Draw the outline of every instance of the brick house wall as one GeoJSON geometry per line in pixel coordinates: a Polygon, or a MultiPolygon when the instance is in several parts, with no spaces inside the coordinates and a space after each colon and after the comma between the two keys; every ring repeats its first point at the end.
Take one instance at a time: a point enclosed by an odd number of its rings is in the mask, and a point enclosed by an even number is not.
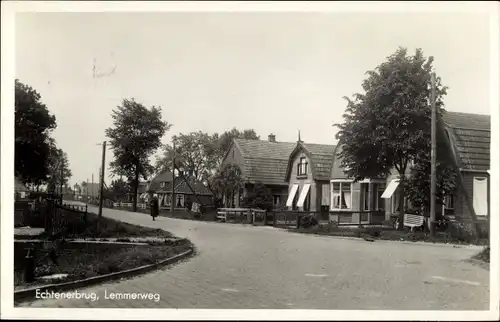
{"type": "MultiPolygon", "coordinates": [[[[490,195],[489,191],[490,187],[490,175],[486,172],[465,172],[465,170],[462,174],[463,182],[471,203],[473,205],[473,193],[474,195],[473,187],[473,183],[474,177],[486,177],[488,181],[487,180],[488,190],[488,203],[489,205],[490,195]]],[[[453,209],[454,215],[469,219],[473,218],[472,217],[466,202],[466,197],[458,188],[454,196],[454,207],[453,209]]],[[[485,219],[487,217],[482,216],[478,216],[478,220],[485,219]]]]}

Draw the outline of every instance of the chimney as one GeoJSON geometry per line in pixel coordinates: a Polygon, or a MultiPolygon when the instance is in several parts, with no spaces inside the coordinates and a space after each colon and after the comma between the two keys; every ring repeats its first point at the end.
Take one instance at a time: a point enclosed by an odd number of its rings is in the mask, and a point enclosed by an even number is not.
{"type": "Polygon", "coordinates": [[[276,137],[275,135],[271,133],[270,135],[269,133],[268,140],[270,142],[276,142],[276,137]]]}

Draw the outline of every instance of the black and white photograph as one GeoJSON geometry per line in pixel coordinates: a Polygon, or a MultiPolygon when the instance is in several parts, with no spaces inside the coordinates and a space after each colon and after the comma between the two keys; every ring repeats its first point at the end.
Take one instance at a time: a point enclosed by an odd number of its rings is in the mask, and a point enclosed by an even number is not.
{"type": "Polygon", "coordinates": [[[498,221],[499,37],[499,6],[497,2],[254,2],[2,1],[2,91],[1,128],[2,318],[110,319],[123,317],[140,319],[337,320],[495,320],[499,319],[498,221]]]}

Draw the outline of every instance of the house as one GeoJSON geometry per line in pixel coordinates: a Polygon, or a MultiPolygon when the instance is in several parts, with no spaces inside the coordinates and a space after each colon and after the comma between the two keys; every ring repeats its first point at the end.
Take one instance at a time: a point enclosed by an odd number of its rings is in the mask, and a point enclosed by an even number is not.
{"type": "MultiPolygon", "coordinates": [[[[458,162],[459,171],[465,187],[465,192],[458,187],[453,195],[447,196],[441,210],[443,214],[459,216],[470,218],[471,214],[467,206],[466,197],[471,202],[478,219],[485,218],[489,215],[489,196],[490,138],[490,116],[467,113],[444,112],[442,117],[446,138],[440,138],[449,141],[452,150],[448,154],[458,162]]],[[[337,156],[342,147],[339,143],[335,150],[331,172],[330,187],[330,220],[338,221],[347,220],[358,222],[360,215],[362,223],[373,222],[375,216],[379,222],[382,216],[386,219],[399,213],[399,205],[400,195],[398,174],[394,171],[385,178],[368,179],[358,182],[353,182],[352,178],[347,177],[337,156]],[[351,213],[353,218],[341,215],[351,213]],[[370,211],[370,213],[358,213],[361,211],[370,211]]],[[[408,205],[406,198],[403,204],[408,205]]]]}
{"type": "MultiPolygon", "coordinates": [[[[137,189],[137,202],[140,203],[144,202],[148,191],[148,189],[150,182],[148,181],[139,181],[139,183],[137,189]]],[[[134,196],[133,192],[127,192],[126,195],[127,201],[132,202],[133,202],[133,196],[134,196]]]]}
{"type": "Polygon", "coordinates": [[[382,222],[386,216],[386,209],[389,209],[387,200],[381,197],[387,187],[387,182],[391,182],[393,177],[373,179],[366,179],[362,181],[356,182],[344,173],[344,169],[341,164],[341,160],[338,156],[342,149],[342,144],[337,144],[334,151],[331,171],[330,176],[330,221],[335,221],[341,223],[345,223],[349,222],[356,223],[367,223],[372,222],[376,219],[382,222]]]}
{"type": "Polygon", "coordinates": [[[265,185],[270,191],[273,197],[273,204],[275,208],[280,208],[284,207],[288,193],[288,183],[285,179],[290,155],[296,146],[296,143],[284,142],[278,142],[275,135],[269,134],[268,141],[262,140],[255,140],[235,139],[230,147],[223,160],[221,165],[231,164],[235,164],[239,166],[246,183],[240,190],[235,193],[234,198],[231,203],[233,207],[240,207],[242,198],[252,191],[255,184],[259,182],[265,185]]]}
{"type": "Polygon", "coordinates": [[[477,219],[485,219],[489,216],[490,192],[490,153],[491,129],[490,116],[477,114],[452,112],[446,112],[443,116],[446,131],[453,150],[452,154],[457,162],[465,188],[466,193],[462,193],[458,188],[453,196],[448,196],[443,210],[458,216],[462,216],[467,218],[471,218],[471,214],[467,206],[466,197],[471,202],[477,219]]]}
{"type": "Polygon", "coordinates": [[[288,183],[288,196],[286,204],[287,208],[302,211],[321,212],[328,213],[330,202],[330,173],[333,161],[334,145],[327,145],[306,143],[298,141],[295,148],[289,156],[285,179],[288,183]]]}
{"type": "MultiPolygon", "coordinates": [[[[176,202],[175,208],[182,208],[189,207],[194,202],[198,201],[205,205],[211,204],[212,200],[212,194],[208,187],[188,174],[185,176],[181,173],[174,178],[173,183],[176,202]]],[[[172,188],[172,172],[167,170],[160,173],[153,179],[147,188],[147,192],[143,196],[146,200],[149,199],[149,194],[158,197],[160,208],[170,208],[172,188]]]]}

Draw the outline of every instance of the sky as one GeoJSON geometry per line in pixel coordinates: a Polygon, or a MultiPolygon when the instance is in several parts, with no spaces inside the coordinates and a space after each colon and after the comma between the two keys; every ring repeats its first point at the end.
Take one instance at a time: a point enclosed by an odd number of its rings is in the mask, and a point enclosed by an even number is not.
{"type": "MultiPolygon", "coordinates": [[[[264,140],[272,132],[278,141],[296,142],[298,130],[306,143],[336,144],[334,123],[341,123],[346,104],[344,98],[360,91],[366,71],[374,69],[402,45],[412,52],[417,48],[422,48],[426,56],[435,56],[435,71],[449,89],[444,101],[446,110],[490,114],[489,58],[489,16],[482,13],[411,13],[253,12],[71,13],[17,13],[15,19],[15,77],[36,89],[49,109],[56,117],[58,127],[52,134],[60,148],[67,152],[72,172],[71,184],[93,178],[97,183],[102,149],[98,144],[106,139],[104,130],[112,125],[111,111],[125,98],[133,98],[148,107],[161,106],[164,120],[174,125],[161,141],[168,144],[172,135],[200,130],[211,133],[237,128],[253,128],[264,140]],[[97,78],[93,77],[94,61],[97,74],[112,74],[97,78]]],[[[113,156],[110,150],[106,155],[108,165],[113,156]]]]}

